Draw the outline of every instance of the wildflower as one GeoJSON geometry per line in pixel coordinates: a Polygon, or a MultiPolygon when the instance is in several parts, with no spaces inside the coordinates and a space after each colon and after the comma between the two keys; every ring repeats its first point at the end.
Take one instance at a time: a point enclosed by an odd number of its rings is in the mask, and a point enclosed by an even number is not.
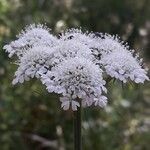
{"type": "Polygon", "coordinates": [[[138,61],[138,60],[135,59],[130,52],[122,49],[123,50],[115,50],[115,51],[103,56],[101,60],[102,64],[104,67],[106,71],[106,73],[112,77],[116,77],[115,78],[120,80],[124,82],[124,83],[128,81],[129,79],[136,82],[137,83],[142,83],[146,80],[149,80],[147,76],[146,77],[146,72],[140,65],[138,61]]]}
{"type": "MultiPolygon", "coordinates": [[[[42,82],[46,85],[47,89],[50,93],[53,92],[60,94],[61,94],[65,97],[67,97],[71,99],[69,101],[75,100],[74,101],[78,98],[79,98],[84,101],[84,105],[86,101],[87,105],[86,106],[90,105],[90,102],[95,103],[94,99],[101,101],[102,95],[102,93],[107,91],[105,87],[104,88],[105,82],[102,77],[102,70],[96,65],[88,60],[84,58],[74,57],[76,58],[69,59],[64,61],[50,71],[43,75],[42,82]]],[[[96,103],[100,106],[104,106],[103,105],[96,103]]],[[[66,105],[70,105],[68,103],[65,102],[66,105]]]]}
{"type": "Polygon", "coordinates": [[[107,93],[107,89],[105,87],[106,82],[104,78],[105,75],[115,78],[125,83],[130,80],[137,83],[144,83],[144,81],[149,80],[146,70],[143,67],[141,63],[141,59],[138,58],[138,55],[134,55],[132,50],[130,50],[128,45],[120,40],[119,36],[112,36],[108,34],[83,32],[81,29],[71,29],[64,32],[58,38],[54,36],[50,33],[48,28],[42,25],[30,25],[19,35],[17,40],[13,41],[9,44],[5,45],[4,48],[9,54],[9,58],[16,54],[18,68],[15,73],[15,77],[12,84],[22,83],[31,79],[32,78],[36,78],[42,81],[46,88],[50,93],[54,92],[60,95],[61,107],[65,110],[71,109],[74,111],[76,111],[78,107],[88,107],[92,105],[103,107],[107,106],[107,97],[104,95],[107,93]]]}
{"type": "Polygon", "coordinates": [[[51,59],[53,56],[53,51],[47,47],[43,46],[38,46],[36,47],[30,48],[28,52],[25,53],[21,59],[17,63],[19,67],[15,73],[15,79],[13,80],[13,84],[19,83],[23,83],[24,81],[28,81],[31,79],[29,78],[34,78],[34,77],[38,78],[42,75],[40,74],[46,73],[51,66],[51,59]]]}
{"type": "Polygon", "coordinates": [[[79,42],[75,42],[74,40],[70,40],[68,41],[62,41],[64,42],[60,41],[60,43],[58,45],[53,48],[55,52],[54,54],[53,63],[53,64],[57,64],[67,59],[77,57],[77,56],[79,57],[83,57],[90,60],[93,60],[94,58],[91,53],[91,51],[88,46],[83,44],[79,42]]]}
{"type": "Polygon", "coordinates": [[[9,54],[9,57],[12,57],[14,54],[18,56],[18,57],[23,55],[25,51],[27,51],[30,47],[37,46],[42,46],[40,45],[47,46],[51,47],[57,44],[57,38],[51,34],[50,35],[49,30],[48,28],[44,26],[39,24],[40,25],[34,25],[34,24],[29,26],[24,30],[17,36],[18,39],[14,41],[13,41],[9,44],[5,45],[4,48],[9,54]]]}
{"type": "Polygon", "coordinates": [[[98,47],[96,46],[98,43],[96,40],[94,33],[90,33],[86,31],[87,32],[84,32],[80,29],[70,29],[68,30],[63,33],[62,34],[60,37],[61,40],[67,41],[72,40],[78,43],[80,43],[89,47],[90,48],[94,46],[94,47],[98,47]]]}

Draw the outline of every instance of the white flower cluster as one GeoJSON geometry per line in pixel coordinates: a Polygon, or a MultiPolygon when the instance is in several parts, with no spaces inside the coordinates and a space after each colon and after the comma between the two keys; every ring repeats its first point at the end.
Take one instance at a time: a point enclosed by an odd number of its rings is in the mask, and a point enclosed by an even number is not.
{"type": "MultiPolygon", "coordinates": [[[[89,106],[93,104],[98,105],[102,107],[106,105],[106,97],[101,95],[103,94],[102,93],[107,91],[105,87],[104,88],[105,82],[102,77],[102,70],[90,60],[80,57],[76,57],[66,60],[65,60],[42,76],[42,80],[43,82],[47,87],[47,89],[50,93],[53,92],[64,95],[63,96],[64,102],[68,101],[67,102],[73,105],[72,103],[73,101],[71,100],[82,99],[82,102],[83,106],[89,106]]],[[[74,110],[76,110],[79,104],[77,101],[72,108],[74,110]]],[[[63,103],[62,106],[65,110],[66,108],[63,103]]]]}
{"type": "Polygon", "coordinates": [[[55,45],[56,45],[57,41],[58,42],[56,37],[49,33],[49,29],[45,26],[40,24],[38,25],[33,24],[25,28],[25,30],[21,30],[23,31],[17,36],[18,38],[17,40],[13,41],[8,45],[5,45],[4,48],[9,54],[9,57],[12,57],[13,55],[22,56],[25,52],[25,51],[34,46],[47,46],[51,47],[55,45]]]}
{"type": "Polygon", "coordinates": [[[9,53],[9,57],[17,56],[17,60],[18,68],[15,74],[15,77],[12,84],[22,83],[31,79],[32,78],[36,78],[40,79],[50,93],[54,92],[61,95],[60,100],[62,102],[61,106],[64,110],[68,110],[70,107],[73,111],[77,110],[77,107],[85,107],[93,105],[102,107],[106,106],[107,102],[107,97],[104,95],[107,93],[107,89],[105,87],[106,82],[104,78],[106,74],[111,77],[118,79],[124,82],[124,83],[131,80],[137,83],[142,83],[146,80],[150,80],[149,79],[146,74],[147,73],[140,63],[142,62],[138,60],[137,55],[135,58],[133,53],[126,44],[125,44],[116,36],[112,36],[108,34],[82,32],[80,29],[74,29],[68,30],[63,33],[58,37],[54,36],[48,32],[51,31],[46,27],[42,25],[31,25],[24,30],[17,38],[17,40],[13,41],[9,44],[4,46],[4,49],[9,53]]]}

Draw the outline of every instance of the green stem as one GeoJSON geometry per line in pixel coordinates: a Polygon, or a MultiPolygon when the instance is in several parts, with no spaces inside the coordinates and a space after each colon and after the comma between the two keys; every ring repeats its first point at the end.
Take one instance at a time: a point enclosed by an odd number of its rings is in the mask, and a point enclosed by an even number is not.
{"type": "MultiPolygon", "coordinates": [[[[77,111],[74,111],[74,150],[82,150],[82,144],[81,146],[82,141],[81,134],[81,107],[79,107],[78,107],[77,111]]],[[[81,106],[81,102],[80,101],[80,106],[81,106]]]]}

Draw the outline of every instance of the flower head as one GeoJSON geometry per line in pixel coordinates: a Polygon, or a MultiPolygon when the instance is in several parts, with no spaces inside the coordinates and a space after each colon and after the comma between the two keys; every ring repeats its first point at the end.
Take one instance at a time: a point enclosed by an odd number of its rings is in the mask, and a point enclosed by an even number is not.
{"type": "Polygon", "coordinates": [[[77,41],[75,42],[80,43],[89,47],[90,48],[94,46],[94,47],[98,47],[95,45],[99,44],[97,43],[97,39],[94,33],[86,32],[88,31],[84,32],[80,29],[70,29],[68,30],[63,33],[62,34],[60,37],[61,40],[66,41],[72,40],[73,41],[77,41]]]}
{"type": "Polygon", "coordinates": [[[121,50],[116,50],[108,54],[103,56],[101,60],[102,64],[104,67],[106,71],[106,73],[112,77],[116,77],[115,78],[120,80],[124,82],[124,83],[128,81],[129,80],[135,81],[137,83],[142,83],[146,80],[149,80],[147,76],[146,77],[146,72],[140,65],[138,61],[139,60],[136,60],[130,52],[123,49],[121,50]]]}
{"type": "Polygon", "coordinates": [[[124,83],[130,80],[139,83],[144,83],[145,80],[149,80],[146,70],[143,67],[138,59],[129,48],[127,44],[121,41],[118,36],[112,36],[108,34],[83,32],[81,29],[71,29],[66,31],[58,38],[49,33],[49,29],[42,25],[31,25],[24,30],[18,37],[18,39],[14,41],[9,44],[4,46],[4,49],[8,52],[10,57],[14,55],[18,56],[17,61],[18,68],[15,74],[15,79],[13,80],[13,84],[22,83],[31,79],[32,78],[36,78],[42,81],[46,88],[50,93],[54,92],[60,95],[61,106],[64,110],[68,110],[70,108],[74,111],[78,109],[80,106],[87,107],[93,105],[103,107],[105,107],[107,103],[107,97],[104,95],[107,93],[107,89],[105,87],[106,82],[104,78],[105,75],[112,77],[124,82],[124,83]]]}
{"type": "MultiPolygon", "coordinates": [[[[46,85],[47,89],[50,93],[53,92],[60,94],[61,94],[68,99],[70,99],[70,101],[74,100],[74,101],[78,98],[82,100],[83,100],[85,105],[90,105],[96,101],[101,101],[102,93],[107,91],[105,87],[104,88],[105,82],[102,77],[102,70],[96,65],[88,60],[84,58],[74,57],[76,58],[69,59],[64,61],[50,71],[46,74],[42,76],[42,83],[46,85]]],[[[97,104],[101,106],[98,102],[97,104]]]]}
{"type": "Polygon", "coordinates": [[[51,59],[53,58],[54,54],[54,53],[50,48],[43,46],[38,46],[36,47],[30,48],[21,58],[18,62],[19,67],[15,73],[15,79],[13,80],[13,84],[20,83],[24,83],[22,82],[30,80],[30,78],[35,78],[33,77],[39,78],[41,75],[42,74],[47,72],[50,67],[52,67],[51,59]]]}
{"type": "Polygon", "coordinates": [[[94,58],[91,53],[91,48],[90,50],[88,46],[83,44],[79,42],[75,42],[74,40],[68,40],[70,41],[66,40],[68,41],[60,41],[60,42],[57,46],[53,47],[54,51],[55,51],[53,60],[53,64],[57,64],[67,59],[73,58],[79,56],[77,57],[82,57],[90,60],[94,60],[94,58]]]}
{"type": "Polygon", "coordinates": [[[14,54],[18,56],[18,57],[23,55],[25,51],[26,51],[30,48],[34,46],[47,46],[51,47],[56,45],[58,41],[56,37],[49,33],[49,29],[46,27],[40,24],[38,25],[34,25],[34,24],[29,26],[24,30],[17,36],[18,38],[17,40],[13,41],[9,44],[4,46],[4,49],[9,53],[9,57],[12,57],[14,54]]]}

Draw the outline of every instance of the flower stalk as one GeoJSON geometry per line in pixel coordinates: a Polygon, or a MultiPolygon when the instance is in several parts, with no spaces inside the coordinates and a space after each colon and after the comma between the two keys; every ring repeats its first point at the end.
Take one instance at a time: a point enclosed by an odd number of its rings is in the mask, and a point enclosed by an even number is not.
{"type": "MultiPolygon", "coordinates": [[[[72,112],[74,113],[74,150],[82,150],[82,139],[81,124],[81,108],[82,107],[78,107],[77,111],[72,112]]],[[[80,106],[81,106],[81,100],[80,102],[80,106]]]]}

